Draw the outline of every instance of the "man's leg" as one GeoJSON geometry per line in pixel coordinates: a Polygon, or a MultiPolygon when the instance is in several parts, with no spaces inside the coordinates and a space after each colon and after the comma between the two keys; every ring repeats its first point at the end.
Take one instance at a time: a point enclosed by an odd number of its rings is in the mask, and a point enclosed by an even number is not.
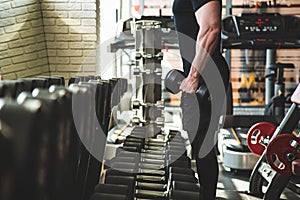
{"type": "Polygon", "coordinates": [[[215,151],[214,147],[206,157],[200,158],[196,155],[195,160],[196,160],[197,170],[199,178],[200,188],[200,195],[201,199],[206,200],[215,200],[216,196],[217,182],[218,182],[219,168],[215,151]]]}
{"type": "Polygon", "coordinates": [[[183,124],[184,128],[188,133],[189,137],[192,147],[193,156],[196,161],[198,177],[199,177],[200,189],[200,195],[201,199],[206,200],[211,200],[215,199],[216,195],[216,190],[218,178],[219,170],[215,148],[213,147],[208,151],[207,155],[202,158],[199,158],[199,151],[207,132],[209,125],[211,112],[210,111],[210,103],[207,101],[199,104],[196,94],[183,94],[181,101],[181,106],[183,110],[183,124]]]}

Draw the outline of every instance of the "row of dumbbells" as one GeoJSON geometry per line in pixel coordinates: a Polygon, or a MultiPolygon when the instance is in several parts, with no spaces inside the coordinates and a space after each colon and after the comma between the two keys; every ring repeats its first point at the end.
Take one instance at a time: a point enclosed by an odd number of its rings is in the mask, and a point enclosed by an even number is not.
{"type": "Polygon", "coordinates": [[[79,76],[71,77],[68,82],[68,85],[70,85],[74,83],[85,82],[93,82],[97,83],[98,81],[107,82],[109,83],[111,89],[110,92],[112,95],[111,102],[112,106],[113,106],[117,105],[120,101],[121,98],[128,89],[128,83],[127,79],[123,78],[112,78],[108,80],[101,80],[101,77],[99,76],[94,76],[91,75],[87,76],[79,76]]]}
{"type": "Polygon", "coordinates": [[[110,199],[114,200],[123,199],[160,199],[164,200],[169,199],[199,199],[199,184],[194,172],[191,167],[191,159],[187,156],[186,145],[186,141],[180,135],[180,131],[170,130],[169,134],[166,134],[161,131],[156,132],[153,137],[144,138],[145,130],[141,127],[134,127],[131,134],[125,140],[122,147],[118,148],[115,157],[106,163],[106,168],[104,174],[102,183],[95,186],[94,194],[90,200],[110,199]]]}
{"type": "Polygon", "coordinates": [[[87,82],[70,83],[66,88],[63,77],[44,77],[27,78],[15,80],[6,80],[0,81],[0,157],[3,162],[0,169],[0,199],[12,200],[21,198],[36,199],[76,199],[81,200],[89,198],[93,192],[93,188],[99,181],[99,175],[101,171],[101,163],[106,142],[106,135],[108,130],[112,97],[111,91],[124,91],[124,88],[114,89],[118,85],[115,80],[102,80],[95,76],[87,82]],[[94,156],[90,151],[97,151],[94,156]],[[97,137],[102,134],[101,138],[97,137]]]}
{"type": "Polygon", "coordinates": [[[65,81],[64,77],[58,76],[53,76],[49,77],[45,76],[37,76],[39,77],[29,78],[20,78],[16,80],[4,80],[0,81],[0,97],[3,98],[3,97],[16,99],[20,93],[24,91],[31,92],[36,88],[48,88],[52,85],[65,85],[65,81]]]}

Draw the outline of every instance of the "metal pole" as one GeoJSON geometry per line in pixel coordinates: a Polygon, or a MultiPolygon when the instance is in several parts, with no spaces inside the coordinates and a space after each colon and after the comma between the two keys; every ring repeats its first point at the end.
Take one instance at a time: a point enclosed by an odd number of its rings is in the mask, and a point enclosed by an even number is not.
{"type": "MultiPolygon", "coordinates": [[[[268,105],[271,101],[271,99],[274,95],[274,86],[275,82],[273,77],[271,76],[270,76],[266,78],[265,83],[265,104],[268,105]]],[[[276,73],[271,69],[270,70],[270,65],[275,64],[276,62],[276,50],[274,49],[267,49],[266,52],[266,75],[268,75],[272,73],[276,73]]]]}
{"type": "Polygon", "coordinates": [[[144,12],[144,0],[140,0],[140,15],[142,16],[144,12]]]}
{"type": "MultiPolygon", "coordinates": [[[[231,15],[232,15],[232,7],[231,9],[232,5],[232,0],[226,0],[226,16],[231,15]]],[[[227,49],[225,53],[225,58],[229,67],[231,66],[231,50],[227,49]]]]}
{"type": "Polygon", "coordinates": [[[232,0],[226,0],[226,15],[231,15],[232,13],[232,0]]]}

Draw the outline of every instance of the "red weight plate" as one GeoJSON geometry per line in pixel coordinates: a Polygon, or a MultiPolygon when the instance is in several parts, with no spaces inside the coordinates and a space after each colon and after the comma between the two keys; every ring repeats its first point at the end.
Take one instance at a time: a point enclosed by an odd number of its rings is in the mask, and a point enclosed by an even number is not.
{"type": "Polygon", "coordinates": [[[247,134],[247,144],[250,150],[255,154],[259,156],[261,156],[265,149],[265,144],[261,143],[262,140],[267,138],[267,137],[271,138],[277,127],[273,124],[268,122],[260,122],[255,124],[249,129],[249,130],[247,134]]]}
{"type": "Polygon", "coordinates": [[[296,146],[300,144],[300,138],[297,137],[291,134],[282,134],[280,135],[279,135],[270,142],[267,148],[266,153],[266,159],[269,164],[273,169],[279,173],[286,174],[291,174],[292,172],[292,161],[300,158],[300,154],[294,146],[296,146]]]}

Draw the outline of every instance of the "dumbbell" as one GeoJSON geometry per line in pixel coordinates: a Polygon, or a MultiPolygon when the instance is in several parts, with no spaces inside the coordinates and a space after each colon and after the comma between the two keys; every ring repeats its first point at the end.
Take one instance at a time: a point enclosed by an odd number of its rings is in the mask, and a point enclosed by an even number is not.
{"type": "Polygon", "coordinates": [[[72,137],[77,135],[75,132],[72,136],[70,126],[72,120],[71,105],[69,101],[71,97],[69,92],[63,88],[60,89],[51,87],[49,91],[45,89],[35,89],[32,93],[26,92],[21,93],[18,98],[18,102],[23,102],[30,99],[41,102],[41,113],[39,116],[40,121],[36,121],[35,127],[39,132],[41,140],[38,139],[38,135],[33,139],[39,143],[41,150],[35,150],[38,152],[45,152],[47,153],[43,161],[46,173],[47,174],[45,182],[51,197],[56,198],[64,197],[69,199],[75,193],[74,188],[75,182],[70,179],[75,177],[77,161],[77,159],[71,160],[73,156],[73,150],[71,146],[72,137]],[[59,197],[55,196],[59,193],[59,197]]]}
{"type": "Polygon", "coordinates": [[[34,78],[22,78],[19,80],[26,82],[24,83],[28,82],[29,83],[26,83],[30,85],[31,82],[31,91],[30,92],[34,90],[32,89],[38,88],[43,89],[47,89],[49,86],[49,82],[47,79],[43,78],[40,78],[36,77],[34,78]]]}
{"type": "Polygon", "coordinates": [[[101,171],[101,165],[100,161],[103,159],[103,155],[105,146],[105,140],[99,140],[99,136],[96,134],[101,134],[99,131],[100,127],[97,116],[91,113],[95,112],[95,108],[99,111],[100,102],[100,98],[106,98],[100,89],[100,83],[96,84],[93,82],[79,82],[78,86],[85,87],[89,91],[87,95],[83,98],[87,114],[86,116],[89,116],[86,121],[86,126],[84,138],[85,138],[86,147],[92,152],[97,151],[97,159],[93,155],[89,155],[87,170],[85,177],[85,186],[86,184],[85,193],[86,197],[90,196],[93,192],[93,188],[99,181],[99,176],[98,176],[101,171]],[[97,143],[94,142],[97,140],[97,143]]]}
{"type": "Polygon", "coordinates": [[[120,194],[116,194],[100,193],[94,193],[89,200],[101,200],[105,199],[116,200],[128,200],[127,196],[125,195],[120,194]]]}
{"type": "Polygon", "coordinates": [[[176,94],[180,92],[179,88],[181,84],[185,77],[183,72],[179,70],[173,69],[167,73],[165,78],[164,81],[165,87],[167,91],[171,93],[176,94]]]}
{"type": "Polygon", "coordinates": [[[78,83],[80,84],[91,85],[95,88],[94,92],[96,109],[96,115],[98,119],[99,123],[104,134],[108,134],[108,130],[111,108],[111,90],[109,81],[105,80],[98,79],[94,78],[97,80],[90,80],[86,83],[78,83]]]}
{"type": "Polygon", "coordinates": [[[133,175],[127,174],[129,175],[118,175],[106,174],[105,177],[104,182],[105,184],[122,185],[128,186],[128,190],[127,195],[128,199],[133,199],[134,194],[135,176],[133,175]]]}
{"type": "Polygon", "coordinates": [[[70,78],[68,82],[68,86],[69,86],[74,83],[85,82],[87,82],[91,80],[101,80],[101,77],[98,75],[88,75],[86,76],[75,76],[70,78]]]}
{"type": "MultiPolygon", "coordinates": [[[[186,175],[185,177],[179,175],[175,173],[175,177],[174,174],[170,175],[169,179],[170,179],[168,183],[169,199],[182,199],[184,198],[198,200],[200,199],[199,195],[200,191],[200,185],[197,180],[194,176],[194,174],[193,170],[189,169],[185,169],[185,173],[184,172],[182,168],[179,168],[179,171],[183,174],[187,174],[186,175]]],[[[178,169],[174,170],[174,168],[170,170],[172,174],[172,172],[177,171],[178,173],[178,169]]]]}
{"type": "Polygon", "coordinates": [[[107,171],[106,169],[104,183],[99,184],[95,186],[94,193],[94,194],[91,199],[100,199],[116,199],[114,198],[116,197],[111,195],[116,195],[120,196],[120,195],[125,199],[133,199],[134,195],[134,188],[135,178],[133,174],[127,173],[120,171],[112,169],[108,169],[107,171]],[[102,198],[99,197],[101,196],[102,198]]]}
{"type": "Polygon", "coordinates": [[[99,75],[88,75],[90,81],[91,80],[101,80],[101,76],[99,75]]]}
{"type": "Polygon", "coordinates": [[[146,125],[141,127],[135,126],[132,131],[130,135],[138,138],[149,138],[154,136],[160,133],[161,133],[161,129],[156,128],[154,123],[150,123],[146,125]]]}
{"type": "MultiPolygon", "coordinates": [[[[71,180],[76,176],[76,163],[77,159],[73,160],[69,160],[72,158],[71,151],[72,151],[70,142],[72,141],[72,137],[76,137],[76,135],[71,133],[71,129],[72,115],[70,105],[69,105],[71,97],[70,92],[67,94],[68,91],[61,88],[60,90],[51,88],[51,92],[46,89],[37,89],[36,87],[33,91],[31,96],[28,92],[25,98],[32,99],[36,99],[42,101],[42,110],[45,116],[43,123],[41,124],[45,130],[40,131],[44,133],[44,137],[48,137],[47,144],[45,140],[41,143],[48,146],[48,152],[47,156],[49,159],[48,164],[50,171],[46,174],[50,175],[47,177],[50,191],[53,198],[57,199],[61,197],[70,198],[73,192],[73,189],[75,185],[75,180],[71,180]],[[67,112],[70,116],[66,116],[67,112]]],[[[24,97],[24,93],[20,93],[20,99],[24,97]]]]}
{"type": "MultiPolygon", "coordinates": [[[[114,169],[107,169],[105,172],[105,179],[113,177],[121,177],[119,176],[131,177],[135,175],[135,187],[137,186],[137,188],[144,189],[148,188],[148,191],[151,187],[153,189],[157,188],[157,190],[161,190],[164,188],[165,188],[166,181],[166,177],[165,176],[150,174],[141,174],[129,173],[122,171],[121,171],[114,169]],[[151,184],[152,182],[152,186],[151,184]]],[[[116,182],[118,182],[117,179],[116,182]]]]}
{"type": "MultiPolygon", "coordinates": [[[[123,147],[119,149],[117,149],[117,152],[121,150],[131,151],[136,152],[141,152],[143,149],[143,152],[147,151],[154,154],[156,152],[164,154],[165,152],[165,144],[163,143],[157,143],[154,145],[153,145],[149,142],[149,138],[147,141],[143,141],[145,140],[141,138],[136,138],[132,136],[130,137],[129,137],[124,140],[123,147]],[[161,152],[162,151],[164,152],[161,152]]],[[[163,163],[159,160],[154,160],[153,158],[149,157],[143,157],[143,159],[146,163],[146,161],[150,163],[151,163],[152,160],[152,163],[163,163]]],[[[140,154],[143,155],[145,155],[145,153],[140,154]]],[[[157,158],[156,156],[155,158],[157,158]]],[[[165,158],[164,156],[163,158],[165,158]]]]}
{"type": "Polygon", "coordinates": [[[161,159],[157,158],[154,157],[158,155],[149,154],[153,156],[149,158],[147,153],[145,157],[142,153],[140,168],[140,171],[145,173],[147,170],[148,172],[151,170],[161,170],[160,172],[158,171],[154,172],[157,173],[164,174],[168,174],[169,167],[174,166],[182,168],[191,168],[191,162],[189,158],[185,156],[182,156],[176,155],[174,160],[167,159],[170,157],[162,157],[161,159]]]}
{"type": "MultiPolygon", "coordinates": [[[[73,112],[76,133],[80,138],[85,140],[91,136],[91,131],[92,125],[91,120],[86,116],[90,116],[93,111],[89,105],[89,99],[93,97],[91,97],[91,91],[87,87],[83,85],[78,85],[77,83],[73,83],[68,87],[72,92],[72,106],[76,109],[72,109],[72,114],[73,112]]],[[[89,152],[82,142],[78,145],[79,157],[76,172],[76,187],[78,195],[81,199],[85,195],[86,177],[88,173],[89,167],[88,163],[91,156],[89,152]]],[[[90,141],[89,144],[85,144],[90,148],[90,141]]],[[[96,184],[92,186],[93,188],[96,184]]]]}
{"type": "MultiPolygon", "coordinates": [[[[131,194],[131,189],[133,192],[135,197],[140,198],[152,197],[151,199],[155,199],[153,198],[155,195],[155,197],[159,196],[162,197],[167,196],[164,194],[167,188],[167,185],[163,183],[154,183],[144,182],[144,179],[142,183],[138,180],[134,182],[134,185],[131,184],[131,180],[130,177],[113,176],[109,177],[116,180],[115,184],[124,184],[129,185],[129,190],[130,192],[126,195],[130,194],[129,195],[131,194]],[[122,180],[124,179],[125,181],[122,180]]],[[[134,199],[132,198],[127,198],[130,199],[134,199]]]]}
{"type": "Polygon", "coordinates": [[[111,113],[111,102],[112,94],[110,82],[107,80],[100,80],[99,82],[101,83],[102,87],[102,92],[101,92],[104,98],[103,97],[100,105],[104,105],[103,116],[103,120],[101,124],[102,124],[102,129],[106,135],[108,133],[110,117],[111,113]]]}
{"type": "Polygon", "coordinates": [[[109,79],[109,81],[111,89],[110,88],[112,95],[112,106],[113,106],[117,105],[120,99],[120,92],[121,90],[120,83],[117,78],[113,78],[109,79]]]}
{"type": "MultiPolygon", "coordinates": [[[[191,161],[185,158],[185,160],[181,155],[185,153],[184,143],[174,143],[169,147],[166,146],[166,140],[153,138],[145,138],[147,139],[138,138],[131,136],[126,138],[124,142],[124,146],[139,146],[139,147],[143,146],[143,148],[141,152],[141,171],[158,169],[163,167],[164,168],[166,158],[171,158],[173,162],[176,158],[180,158],[178,162],[189,162],[191,161]],[[166,157],[166,148],[170,148],[169,149],[170,154],[169,157],[166,157]],[[144,142],[144,146],[140,144],[144,142]],[[178,147],[175,146],[177,145],[178,147]]],[[[122,150],[126,150],[126,148],[122,148],[122,150]]],[[[188,166],[190,165],[186,165],[184,166],[188,166]]],[[[118,153],[118,148],[117,151],[118,153]]]]}
{"type": "Polygon", "coordinates": [[[177,190],[170,190],[169,193],[169,199],[172,200],[179,200],[183,199],[196,200],[201,200],[200,197],[199,192],[193,191],[177,190]]]}
{"type": "Polygon", "coordinates": [[[49,87],[52,85],[56,85],[56,86],[60,85],[64,86],[65,83],[64,78],[65,77],[59,76],[38,76],[35,78],[39,78],[46,79],[48,82],[49,87]]]}
{"type": "Polygon", "coordinates": [[[127,90],[127,79],[121,78],[112,78],[108,80],[111,86],[112,98],[112,106],[118,105],[122,97],[127,90]]]}
{"type": "MultiPolygon", "coordinates": [[[[182,82],[185,77],[183,72],[179,70],[174,69],[172,70],[171,70],[167,73],[165,78],[164,81],[165,87],[167,91],[173,94],[176,94],[180,92],[180,90],[179,89],[182,82]]],[[[209,97],[209,93],[206,85],[204,84],[202,79],[198,80],[200,81],[199,86],[195,93],[196,93],[198,101],[200,102],[204,99],[210,98],[209,97]]]]}
{"type": "MultiPolygon", "coordinates": [[[[162,176],[144,175],[137,174],[134,178],[129,174],[127,174],[123,172],[117,172],[117,175],[113,175],[114,170],[110,170],[110,173],[108,170],[109,175],[106,174],[105,179],[108,179],[108,182],[114,181],[115,184],[125,184],[130,186],[130,190],[133,190],[137,198],[139,195],[140,199],[141,197],[145,198],[145,193],[141,192],[143,191],[147,191],[153,194],[153,193],[165,191],[167,187],[165,179],[166,178],[162,176]],[[132,180],[135,179],[133,184],[132,180]]],[[[147,195],[150,196],[150,194],[147,195]]]]}
{"type": "Polygon", "coordinates": [[[80,78],[78,77],[71,77],[68,82],[68,86],[70,86],[72,84],[77,83],[77,85],[80,81],[80,78]]]}
{"type": "Polygon", "coordinates": [[[110,169],[106,171],[105,175],[105,179],[104,183],[107,184],[120,185],[124,185],[128,186],[128,190],[127,195],[128,199],[133,199],[133,196],[143,198],[141,197],[145,198],[145,195],[154,197],[153,196],[154,193],[157,197],[157,192],[163,193],[160,191],[166,190],[166,186],[165,181],[163,182],[162,180],[166,180],[162,177],[156,176],[136,175],[116,170],[112,169],[110,169]]]}
{"type": "MultiPolygon", "coordinates": [[[[45,148],[41,148],[41,142],[40,137],[43,133],[41,127],[39,125],[42,119],[41,108],[41,102],[38,100],[25,100],[19,103],[11,99],[1,99],[0,114],[0,121],[8,128],[1,129],[0,134],[1,151],[1,158],[3,161],[0,174],[1,176],[0,182],[4,184],[0,184],[0,197],[5,197],[9,199],[18,199],[22,198],[29,199],[38,199],[43,197],[40,195],[42,190],[46,189],[45,184],[37,181],[41,180],[46,180],[39,176],[39,172],[42,171],[48,173],[48,168],[40,164],[47,162],[47,156],[41,159],[40,152],[45,148]]],[[[48,194],[44,194],[45,197],[48,194]]]]}
{"type": "Polygon", "coordinates": [[[118,170],[120,170],[129,173],[133,173],[137,171],[138,169],[139,161],[129,157],[117,157],[113,159],[109,162],[111,168],[118,170]]]}
{"type": "Polygon", "coordinates": [[[94,190],[94,194],[90,199],[90,200],[95,199],[106,199],[105,196],[108,199],[115,199],[115,196],[110,196],[113,195],[118,195],[118,198],[122,197],[126,197],[122,199],[128,199],[127,196],[130,192],[129,187],[126,185],[108,184],[99,184],[97,185],[96,185],[94,190]]]}
{"type": "Polygon", "coordinates": [[[24,82],[21,80],[4,80],[0,81],[0,97],[5,98],[11,98],[16,99],[19,94],[24,90],[24,82]]]}
{"type": "MultiPolygon", "coordinates": [[[[135,186],[134,184],[135,192],[135,197],[139,198],[164,199],[166,198],[167,184],[166,174],[163,170],[149,169],[142,169],[135,177],[135,186]]],[[[128,177],[126,178],[121,178],[121,184],[123,181],[122,179],[127,179],[132,175],[129,173],[127,173],[112,169],[108,169],[105,174],[106,174],[105,178],[111,179],[108,182],[112,181],[113,178],[115,180],[115,184],[120,184],[120,181],[116,181],[122,176],[128,177]]],[[[191,172],[184,169],[179,168],[179,170],[172,170],[178,173],[182,173],[184,174],[180,177],[185,177],[189,174],[192,176],[191,172]]],[[[186,178],[182,180],[191,180],[191,178],[188,179],[186,178]]]]}
{"type": "Polygon", "coordinates": [[[190,199],[199,199],[200,186],[198,182],[198,179],[192,174],[190,174],[174,173],[173,170],[170,170],[170,174],[168,180],[168,188],[170,199],[181,199],[184,197],[190,199]]]}
{"type": "Polygon", "coordinates": [[[130,169],[135,168],[133,169],[137,170],[137,167],[146,168],[155,168],[153,169],[161,168],[161,166],[165,164],[165,157],[163,154],[166,152],[160,152],[160,151],[156,149],[150,151],[150,155],[156,155],[151,151],[154,151],[162,154],[162,159],[156,159],[159,157],[147,157],[146,158],[145,153],[140,154],[139,151],[140,153],[143,147],[143,151],[144,151],[143,142],[140,142],[140,140],[133,140],[131,137],[128,142],[128,140],[124,141],[123,147],[118,148],[116,152],[116,157],[110,160],[109,163],[114,168],[118,167],[118,168],[122,169],[122,165],[124,170],[129,168],[130,169]]]}
{"type": "Polygon", "coordinates": [[[106,161],[105,164],[106,169],[113,169],[123,171],[129,173],[133,173],[138,171],[138,167],[140,160],[140,154],[135,147],[130,148],[130,149],[122,147],[118,147],[116,151],[116,155],[115,157],[111,159],[106,161]]]}

